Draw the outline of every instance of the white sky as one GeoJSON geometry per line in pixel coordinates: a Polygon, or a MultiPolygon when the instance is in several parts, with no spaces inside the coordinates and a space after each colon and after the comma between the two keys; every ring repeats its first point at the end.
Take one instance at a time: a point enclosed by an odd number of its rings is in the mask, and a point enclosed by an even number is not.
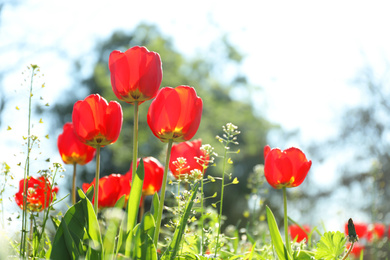
{"type": "MultiPolygon", "coordinates": [[[[42,46],[43,50],[49,46],[63,48],[73,59],[84,54],[87,62],[91,60],[92,49],[98,40],[106,38],[116,29],[131,30],[143,20],[157,24],[164,34],[173,37],[175,46],[182,52],[189,55],[195,55],[197,50],[207,49],[210,43],[226,32],[231,40],[246,57],[243,69],[251,84],[261,86],[264,90],[255,97],[259,100],[257,109],[265,111],[268,118],[288,130],[300,129],[301,139],[288,145],[302,146],[298,141],[320,140],[336,133],[335,119],[344,106],[358,103],[361,98],[357,89],[352,87],[351,82],[364,65],[372,65],[379,74],[385,70],[390,56],[390,38],[387,33],[390,20],[388,13],[390,4],[386,1],[228,1],[209,1],[201,0],[194,2],[180,0],[168,1],[111,1],[73,0],[69,1],[29,0],[18,6],[6,6],[2,12],[0,30],[0,50],[9,49],[8,53],[0,52],[0,68],[5,68],[22,57],[24,62],[38,64],[45,75],[44,80],[46,84],[44,95],[48,102],[53,103],[62,96],[60,90],[70,86],[69,72],[71,61],[49,52],[43,55],[34,53],[37,46],[42,46]],[[14,43],[26,42],[22,49],[13,48],[14,43]]],[[[0,147],[16,137],[20,137],[24,130],[16,130],[21,119],[14,116],[14,105],[25,109],[26,103],[17,99],[11,101],[0,134],[5,137],[0,139],[0,147]],[[11,133],[4,130],[10,124],[16,131],[11,133]]],[[[3,87],[9,96],[16,90],[21,96],[21,73],[26,67],[18,64],[9,74],[3,87]]],[[[326,165],[311,172],[319,182],[331,185],[333,166],[326,165]]],[[[272,145],[287,148],[282,140],[277,140],[272,145]]],[[[12,152],[0,152],[1,162],[12,152]]]]}

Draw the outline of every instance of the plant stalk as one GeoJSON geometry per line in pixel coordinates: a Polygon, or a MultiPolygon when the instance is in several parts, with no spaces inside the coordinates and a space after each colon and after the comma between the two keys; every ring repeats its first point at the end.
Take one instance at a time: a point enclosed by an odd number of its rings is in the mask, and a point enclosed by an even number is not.
{"type": "Polygon", "coordinates": [[[289,237],[288,230],[288,223],[287,206],[287,200],[286,187],[283,187],[283,191],[284,207],[284,226],[285,238],[286,248],[289,255],[291,255],[291,249],[289,237]]]}
{"type": "Polygon", "coordinates": [[[98,213],[98,195],[99,187],[100,169],[100,150],[101,148],[99,144],[96,149],[96,168],[95,181],[95,185],[94,189],[95,193],[94,200],[94,209],[96,216],[98,213]]]}
{"type": "Polygon", "coordinates": [[[138,151],[138,124],[139,118],[138,120],[139,114],[139,105],[138,101],[135,101],[134,104],[134,119],[133,138],[133,147],[132,174],[133,178],[132,179],[132,185],[134,180],[134,176],[136,173],[137,169],[138,151]]]}
{"type": "Polygon", "coordinates": [[[20,251],[20,255],[22,258],[26,258],[26,244],[27,236],[26,238],[27,226],[27,193],[28,181],[30,166],[31,139],[31,125],[32,103],[32,99],[33,93],[32,95],[33,80],[34,74],[37,67],[36,65],[31,65],[32,72],[31,77],[29,94],[28,117],[28,125],[27,148],[27,155],[25,169],[24,173],[23,196],[23,201],[22,224],[21,236],[20,251]]]}
{"type": "Polygon", "coordinates": [[[165,194],[167,179],[169,164],[171,152],[171,150],[173,143],[173,139],[170,139],[168,143],[166,158],[164,173],[161,191],[159,208],[158,209],[158,214],[156,222],[156,226],[154,234],[154,244],[157,249],[157,244],[159,236],[160,229],[162,217],[163,210],[164,206],[165,194]]]}
{"type": "Polygon", "coordinates": [[[72,188],[72,204],[74,205],[76,202],[76,172],[77,164],[75,161],[73,164],[73,171],[72,188]]]}
{"type": "Polygon", "coordinates": [[[218,219],[218,231],[216,244],[215,255],[213,256],[217,257],[217,255],[219,247],[219,239],[221,232],[221,221],[223,206],[224,189],[225,175],[227,159],[227,153],[228,149],[226,148],[228,144],[227,142],[224,152],[224,157],[223,155],[224,161],[223,160],[222,178],[221,196],[220,203],[220,209],[218,219]]]}

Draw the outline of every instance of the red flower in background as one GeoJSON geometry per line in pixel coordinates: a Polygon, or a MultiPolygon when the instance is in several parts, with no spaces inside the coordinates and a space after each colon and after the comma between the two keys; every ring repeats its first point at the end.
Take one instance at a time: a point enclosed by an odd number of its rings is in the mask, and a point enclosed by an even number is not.
{"type": "MultiPolygon", "coordinates": [[[[156,159],[152,157],[145,157],[147,158],[143,158],[144,166],[144,179],[142,191],[142,195],[145,196],[154,195],[154,193],[159,191],[161,189],[163,178],[164,172],[164,168],[162,164],[156,159]]],[[[128,175],[130,180],[132,180],[132,166],[127,174],[128,175]]],[[[140,160],[139,158],[137,161],[137,167],[138,167],[140,160]]]]}
{"type": "Polygon", "coordinates": [[[312,162],[307,160],[306,156],[302,151],[297,148],[293,147],[282,151],[277,148],[272,149],[267,145],[264,149],[264,156],[265,160],[264,165],[264,170],[265,176],[268,182],[273,188],[278,189],[285,187],[287,188],[299,186],[303,182],[306,177],[308,172],[310,169],[312,162]]]}
{"type": "Polygon", "coordinates": [[[124,53],[116,50],[111,53],[109,59],[109,67],[111,74],[111,80],[112,88],[116,96],[121,100],[131,104],[137,101],[141,103],[155,97],[162,81],[162,66],[161,59],[158,53],[154,52],[149,52],[147,48],[136,46],[129,49],[124,53]]]}
{"type": "Polygon", "coordinates": [[[154,135],[163,142],[167,142],[171,140],[178,142],[190,140],[196,133],[200,123],[202,112],[203,103],[201,98],[197,96],[195,89],[188,86],[178,86],[180,87],[173,88],[167,87],[160,89],[156,97],[152,102],[148,110],[147,119],[148,124],[154,135]]]}
{"type": "Polygon", "coordinates": [[[89,162],[93,159],[96,150],[92,147],[85,144],[80,141],[74,132],[74,128],[72,123],[66,123],[63,128],[63,133],[58,136],[57,143],[58,149],[62,159],[65,164],[78,164],[83,165],[89,162]]]}
{"type": "MultiPolygon", "coordinates": [[[[37,212],[41,211],[48,207],[55,197],[58,191],[58,187],[52,187],[49,178],[42,176],[37,179],[33,177],[29,177],[26,183],[27,185],[27,210],[37,212]]],[[[23,210],[23,198],[24,178],[19,183],[19,191],[15,195],[15,200],[18,206],[23,210]]]]}
{"type": "Polygon", "coordinates": [[[292,225],[288,227],[291,238],[293,241],[296,237],[297,238],[296,242],[300,242],[304,240],[308,241],[308,235],[310,232],[310,227],[306,225],[303,225],[302,228],[304,229],[302,229],[297,225],[292,225]]]}
{"type": "MultiPolygon", "coordinates": [[[[367,234],[368,230],[368,225],[364,223],[354,223],[355,230],[358,237],[360,239],[364,238],[367,234]]],[[[348,230],[348,223],[346,223],[345,226],[345,234],[348,235],[349,235],[348,230]]]]}
{"type": "Polygon", "coordinates": [[[74,130],[80,141],[90,146],[95,147],[99,145],[102,147],[115,142],[118,138],[121,130],[123,118],[122,109],[119,103],[115,101],[107,102],[104,98],[97,94],[92,94],[83,100],[78,101],[74,104],[72,116],[73,126],[74,124],[74,130]]]}
{"type": "MultiPolygon", "coordinates": [[[[130,180],[129,176],[118,174],[111,174],[111,175],[103,177],[99,179],[99,185],[98,208],[113,207],[119,199],[124,195],[126,195],[126,200],[128,199],[130,191],[130,180]]],[[[89,184],[85,182],[82,186],[83,191],[86,192],[90,187],[95,185],[95,179],[89,184]]],[[[94,196],[92,202],[94,205],[94,196]]]]}
{"type": "Polygon", "coordinates": [[[180,175],[187,175],[191,174],[191,171],[196,169],[203,173],[203,166],[195,158],[203,158],[207,166],[208,156],[206,158],[206,153],[200,149],[202,144],[201,138],[196,140],[184,142],[177,144],[172,145],[170,160],[169,164],[169,168],[176,179],[180,178],[180,175]],[[186,163],[183,168],[178,169],[178,167],[176,163],[178,158],[182,157],[186,159],[186,163]]]}
{"type": "Polygon", "coordinates": [[[371,241],[383,238],[385,233],[385,225],[380,223],[376,223],[372,225],[370,225],[369,230],[367,233],[367,240],[371,242],[371,241]]]}

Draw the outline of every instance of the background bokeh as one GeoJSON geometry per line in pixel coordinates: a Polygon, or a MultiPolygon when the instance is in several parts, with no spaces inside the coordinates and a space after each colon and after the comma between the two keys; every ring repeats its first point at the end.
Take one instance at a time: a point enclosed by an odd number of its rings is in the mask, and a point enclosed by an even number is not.
{"type": "MultiPolygon", "coordinates": [[[[41,137],[40,148],[36,149],[35,170],[49,165],[48,158],[53,162],[61,162],[56,147],[56,139],[64,123],[71,120],[71,108],[74,102],[92,93],[99,93],[109,100],[117,100],[111,90],[107,63],[110,52],[115,49],[123,51],[134,45],[144,45],[161,55],[164,73],[163,86],[192,85],[204,101],[204,114],[197,137],[221,150],[214,137],[222,132],[222,125],[231,122],[239,127],[242,133],[239,138],[241,152],[233,156],[234,168],[230,171],[241,180],[239,184],[228,187],[225,211],[230,224],[249,221],[248,215],[259,202],[270,205],[276,215],[282,200],[281,192],[272,190],[266,182],[254,197],[248,185],[248,178],[256,165],[263,163],[263,148],[265,144],[284,149],[293,146],[300,147],[313,162],[313,166],[305,182],[299,187],[288,191],[290,216],[297,221],[315,226],[325,225],[330,230],[342,230],[347,219],[351,217],[359,221],[390,223],[390,206],[387,202],[390,191],[386,188],[389,178],[389,75],[390,40],[386,33],[390,18],[387,13],[389,3],[382,1],[328,1],[324,2],[302,1],[226,1],[222,3],[206,1],[187,2],[177,1],[35,1],[1,0],[0,8],[0,162],[8,162],[15,176],[14,185],[23,175],[23,168],[16,165],[24,159],[23,137],[27,135],[28,64],[40,65],[41,72],[34,82],[34,132],[41,137]]],[[[122,103],[126,120],[119,141],[103,150],[102,174],[125,173],[130,166],[131,106],[122,103]]],[[[150,101],[141,106],[140,155],[160,158],[166,147],[152,135],[146,124],[146,112],[150,101]]],[[[8,187],[4,197],[3,219],[15,219],[18,209],[10,198],[16,191],[16,187],[8,187]]],[[[61,196],[67,195],[70,185],[71,167],[65,166],[68,170],[58,182],[61,196]]],[[[81,169],[78,183],[93,181],[93,163],[81,169]]],[[[210,169],[209,174],[218,175],[221,171],[217,167],[210,169]]],[[[212,195],[219,187],[210,185],[207,192],[212,195]]]]}

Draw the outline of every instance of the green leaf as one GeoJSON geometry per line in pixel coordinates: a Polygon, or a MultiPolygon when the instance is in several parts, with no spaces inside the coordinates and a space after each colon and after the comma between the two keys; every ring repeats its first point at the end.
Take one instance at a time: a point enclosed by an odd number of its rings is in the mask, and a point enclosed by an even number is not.
{"type": "Polygon", "coordinates": [[[314,252],[303,250],[298,250],[300,251],[295,251],[294,254],[294,260],[312,260],[315,254],[314,252]]]}
{"type": "Polygon", "coordinates": [[[85,194],[87,198],[91,201],[93,200],[94,194],[94,185],[91,185],[88,189],[85,194]]]}
{"type": "Polygon", "coordinates": [[[328,232],[324,233],[320,240],[317,244],[317,251],[315,255],[315,259],[319,259],[330,260],[336,259],[342,254],[343,254],[345,248],[346,238],[344,234],[338,231],[336,232],[328,232]]]}
{"type": "Polygon", "coordinates": [[[150,211],[154,218],[155,219],[157,219],[159,204],[159,198],[157,192],[154,193],[156,194],[154,194],[152,202],[150,211]]]}
{"type": "Polygon", "coordinates": [[[98,222],[93,207],[90,201],[82,191],[78,190],[79,195],[81,199],[76,204],[69,208],[63,217],[55,235],[52,245],[52,251],[49,259],[77,259],[84,256],[89,256],[95,259],[100,259],[103,249],[101,245],[101,237],[98,222]]]}
{"type": "Polygon", "coordinates": [[[275,218],[272,212],[269,208],[270,207],[266,206],[266,210],[267,220],[273,245],[277,254],[278,258],[281,259],[292,260],[291,256],[288,252],[284,244],[283,243],[282,238],[279,231],[275,218]]]}
{"type": "Polygon", "coordinates": [[[175,259],[175,257],[178,251],[185,229],[192,207],[194,203],[194,200],[196,196],[199,185],[199,181],[193,188],[191,191],[191,196],[188,201],[184,212],[181,218],[178,226],[177,226],[175,231],[171,242],[167,249],[164,253],[161,259],[165,260],[171,259],[175,259]]]}
{"type": "Polygon", "coordinates": [[[144,178],[144,166],[143,159],[141,159],[139,164],[135,176],[133,172],[133,177],[131,190],[130,195],[128,200],[127,213],[127,220],[126,237],[125,255],[126,257],[130,256],[130,250],[132,243],[132,237],[133,237],[131,233],[136,223],[137,219],[138,213],[141,197],[144,178]]]}
{"type": "Polygon", "coordinates": [[[141,223],[137,225],[134,229],[132,233],[135,235],[132,240],[133,241],[131,253],[131,259],[144,259],[157,260],[157,250],[154,244],[152,237],[154,233],[155,227],[155,221],[153,215],[148,211],[143,217],[141,223]]]}
{"type": "Polygon", "coordinates": [[[122,220],[123,216],[123,212],[122,208],[124,204],[124,200],[119,203],[119,204],[123,204],[121,208],[117,201],[118,209],[116,206],[112,208],[106,210],[104,215],[105,215],[107,226],[105,233],[104,240],[103,238],[104,255],[104,259],[114,259],[113,255],[116,255],[115,249],[118,241],[116,238],[118,234],[118,230],[122,220]]]}
{"type": "Polygon", "coordinates": [[[57,230],[60,224],[60,221],[57,217],[51,216],[50,217],[54,226],[55,230],[57,230]]]}

